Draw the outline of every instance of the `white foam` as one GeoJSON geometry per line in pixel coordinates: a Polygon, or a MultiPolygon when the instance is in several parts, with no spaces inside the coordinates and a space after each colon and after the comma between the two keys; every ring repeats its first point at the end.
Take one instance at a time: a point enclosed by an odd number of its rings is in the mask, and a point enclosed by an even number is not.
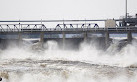
{"type": "MultiPolygon", "coordinates": [[[[73,51],[75,50],[67,50],[59,49],[57,43],[53,41],[50,41],[44,44],[44,47],[48,48],[41,52],[37,52],[37,50],[32,50],[29,48],[25,48],[11,47],[5,50],[1,50],[0,53],[0,57],[1,61],[0,64],[1,66],[7,64],[6,62],[10,63],[8,62],[15,60],[22,60],[27,61],[25,60],[29,59],[33,61],[44,60],[61,60],[74,61],[87,62],[92,64],[105,65],[123,67],[130,67],[128,66],[136,67],[137,65],[137,59],[136,61],[137,53],[137,45],[136,41],[133,41],[132,44],[130,44],[124,47],[122,50],[118,51],[117,50],[117,41],[114,42],[106,51],[100,50],[98,50],[94,42],[89,43],[91,44],[82,43],[79,50],[73,51]]],[[[129,80],[132,82],[136,82],[137,80],[137,72],[129,73],[129,70],[128,73],[124,70],[121,69],[122,74],[121,72],[111,68],[109,69],[105,69],[98,67],[103,70],[96,70],[91,68],[80,68],[76,66],[71,66],[67,67],[65,66],[61,66],[52,64],[48,67],[56,68],[58,68],[56,67],[64,69],[61,71],[48,71],[42,72],[40,71],[34,72],[27,71],[29,72],[9,72],[8,74],[9,78],[7,79],[5,79],[4,77],[3,82],[78,82],[104,82],[129,82],[129,80]],[[111,70],[115,71],[113,75],[112,73],[112,77],[110,77],[111,71],[109,74],[109,70],[111,70]],[[118,72],[118,73],[114,74],[116,73],[115,72],[118,72]],[[131,77],[130,75],[131,73],[131,77]]],[[[29,69],[31,66],[29,68],[27,67],[22,67],[25,65],[21,65],[23,66],[17,68],[11,65],[9,66],[7,65],[7,69],[21,70],[29,69]]]]}

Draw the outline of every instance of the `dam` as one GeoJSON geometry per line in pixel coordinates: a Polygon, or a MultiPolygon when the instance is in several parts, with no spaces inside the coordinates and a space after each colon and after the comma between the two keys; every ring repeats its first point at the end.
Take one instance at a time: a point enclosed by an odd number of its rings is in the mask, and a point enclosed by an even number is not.
{"type": "Polygon", "coordinates": [[[19,43],[20,44],[25,38],[30,39],[37,38],[39,43],[40,42],[43,46],[43,43],[48,41],[51,40],[57,41],[62,47],[66,46],[65,43],[66,45],[69,41],[69,46],[66,47],[72,47],[70,46],[76,45],[78,46],[81,42],[86,41],[88,42],[89,41],[92,39],[96,38],[99,42],[100,44],[104,44],[101,46],[109,46],[110,42],[111,42],[110,35],[121,34],[126,34],[127,39],[127,43],[130,43],[134,37],[133,38],[132,34],[136,34],[137,32],[136,22],[137,18],[129,18],[127,19],[119,19],[113,20],[115,19],[105,20],[38,20],[14,21],[0,21],[0,37],[1,43],[4,42],[6,43],[2,44],[2,46],[7,43],[5,42],[15,41],[19,43]],[[55,26],[56,27],[47,27],[45,23],[44,25],[43,22],[52,22],[56,23],[55,26]],[[97,22],[95,21],[100,22],[98,21],[105,22],[105,26],[104,27],[100,27],[97,23],[93,23],[93,22],[97,22]],[[116,24],[117,20],[119,23],[119,25],[116,24]],[[78,23],[81,22],[83,23],[78,23]],[[99,38],[98,36],[99,34],[99,38]],[[89,23],[86,23],[87,22],[89,23]]]}

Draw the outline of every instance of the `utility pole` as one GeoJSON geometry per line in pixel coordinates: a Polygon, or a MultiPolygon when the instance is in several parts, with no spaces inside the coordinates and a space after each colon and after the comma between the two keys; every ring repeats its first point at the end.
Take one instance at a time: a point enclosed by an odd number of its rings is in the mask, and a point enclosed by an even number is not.
{"type": "Polygon", "coordinates": [[[125,2],[125,9],[126,7],[125,11],[126,9],[125,16],[126,20],[127,18],[127,0],[125,2]]]}

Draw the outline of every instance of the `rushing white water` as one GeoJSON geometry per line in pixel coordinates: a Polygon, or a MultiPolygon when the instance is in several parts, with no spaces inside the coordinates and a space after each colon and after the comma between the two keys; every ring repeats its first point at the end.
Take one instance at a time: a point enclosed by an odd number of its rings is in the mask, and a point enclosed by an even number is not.
{"type": "Polygon", "coordinates": [[[137,62],[137,58],[136,60],[137,54],[137,46],[136,41],[134,41],[130,44],[127,45],[119,51],[117,48],[118,41],[116,41],[112,44],[110,46],[106,51],[97,49],[97,48],[94,42],[89,43],[91,44],[82,43],[79,50],[67,50],[59,49],[57,43],[54,41],[50,41],[44,44],[46,48],[45,50],[41,50],[35,49],[31,47],[26,46],[21,48],[14,46],[10,46],[8,49],[0,51],[0,75],[3,79],[3,81],[1,82],[78,82],[129,82],[136,82],[137,80],[137,68],[136,70],[137,62]]]}

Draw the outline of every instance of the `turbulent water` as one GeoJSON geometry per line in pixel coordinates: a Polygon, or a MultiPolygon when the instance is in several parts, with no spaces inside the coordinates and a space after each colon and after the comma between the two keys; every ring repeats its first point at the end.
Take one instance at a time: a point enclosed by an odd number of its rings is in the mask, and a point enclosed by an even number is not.
{"type": "Polygon", "coordinates": [[[132,44],[129,44],[124,47],[120,50],[118,50],[118,45],[119,41],[114,41],[106,51],[98,49],[95,44],[95,43],[91,41],[92,42],[88,44],[84,43],[81,44],[79,50],[67,50],[59,49],[57,43],[54,41],[50,41],[46,43],[43,45],[47,48],[44,50],[38,49],[34,49],[31,44],[24,45],[24,47],[9,46],[6,50],[1,50],[0,53],[0,75],[2,78],[2,82],[137,82],[137,42],[133,40],[132,44]]]}

